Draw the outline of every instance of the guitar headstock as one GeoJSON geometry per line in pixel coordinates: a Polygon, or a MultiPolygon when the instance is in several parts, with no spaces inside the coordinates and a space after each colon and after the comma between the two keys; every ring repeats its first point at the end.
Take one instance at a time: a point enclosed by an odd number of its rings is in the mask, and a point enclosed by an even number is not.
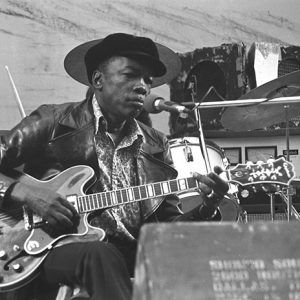
{"type": "Polygon", "coordinates": [[[231,175],[230,181],[237,183],[241,185],[249,185],[269,183],[287,185],[289,185],[290,181],[296,176],[295,172],[294,167],[291,163],[287,161],[283,157],[276,160],[265,163],[253,164],[239,164],[234,168],[229,171],[231,175]]]}

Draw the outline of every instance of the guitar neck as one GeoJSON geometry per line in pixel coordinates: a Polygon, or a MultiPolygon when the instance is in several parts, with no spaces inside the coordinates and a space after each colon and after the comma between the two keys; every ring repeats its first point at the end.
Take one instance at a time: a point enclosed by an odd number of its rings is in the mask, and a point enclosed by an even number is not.
{"type": "MultiPolygon", "coordinates": [[[[198,188],[198,183],[196,179],[191,177],[146,184],[139,186],[124,188],[117,190],[110,191],[86,195],[80,196],[76,199],[79,213],[84,213],[115,206],[162,196],[194,189],[198,188]]],[[[234,169],[226,170],[228,181],[242,185],[251,185],[265,183],[288,185],[295,176],[294,167],[293,165],[281,158],[271,162],[251,165],[245,164],[238,164],[234,169]]]]}
{"type": "Polygon", "coordinates": [[[183,178],[160,182],[146,184],[144,185],[126,188],[110,191],[91,194],[80,196],[77,199],[77,204],[79,213],[91,212],[96,210],[103,209],[115,206],[144,200],[157,197],[164,196],[171,194],[194,189],[198,188],[198,183],[196,179],[192,177],[187,178],[183,178]]]}

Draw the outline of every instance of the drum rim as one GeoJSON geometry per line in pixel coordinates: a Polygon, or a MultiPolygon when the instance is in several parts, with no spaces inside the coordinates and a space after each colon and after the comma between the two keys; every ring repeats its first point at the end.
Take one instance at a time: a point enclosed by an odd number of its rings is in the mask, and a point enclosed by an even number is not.
{"type": "MultiPolygon", "coordinates": [[[[224,150],[214,142],[210,140],[205,140],[206,146],[206,147],[210,148],[214,150],[220,154],[222,159],[227,157],[226,156],[224,150]],[[213,143],[217,145],[211,145],[208,143],[213,143]]],[[[184,139],[192,138],[195,139],[199,139],[196,137],[185,137],[181,138],[178,138],[169,140],[169,142],[170,148],[174,148],[179,146],[183,146],[184,144],[184,139]],[[178,141],[176,140],[180,140],[183,142],[179,143],[172,143],[172,141],[178,141]]],[[[188,145],[191,146],[199,146],[199,142],[189,142],[188,145]]]]}

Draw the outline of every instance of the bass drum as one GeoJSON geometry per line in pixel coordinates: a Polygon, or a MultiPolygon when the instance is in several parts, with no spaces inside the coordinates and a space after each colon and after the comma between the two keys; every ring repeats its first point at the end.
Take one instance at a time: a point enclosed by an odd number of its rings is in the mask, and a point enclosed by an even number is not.
{"type": "MultiPolygon", "coordinates": [[[[206,173],[206,165],[199,143],[199,139],[196,137],[186,137],[178,139],[173,139],[169,141],[170,145],[170,149],[175,169],[178,171],[178,178],[185,178],[191,176],[191,172],[206,173]]],[[[241,210],[238,202],[238,198],[234,195],[236,187],[230,183],[228,196],[220,204],[219,209],[222,217],[222,221],[235,221],[239,220],[241,210]]],[[[225,156],[224,152],[217,144],[210,140],[205,140],[210,164],[212,169],[216,166],[221,166],[224,170],[228,169],[229,165],[228,159],[225,156]]],[[[182,211],[185,213],[199,205],[201,201],[199,193],[196,191],[177,193],[182,205],[182,211]]],[[[225,180],[228,180],[227,173],[225,172],[219,175],[225,180]]]]}
{"type": "MultiPolygon", "coordinates": [[[[221,220],[219,221],[242,221],[243,219],[243,215],[242,217],[243,212],[238,202],[238,198],[234,195],[233,194],[229,194],[220,202],[219,207],[219,211],[221,216],[221,220]]],[[[201,204],[202,201],[198,192],[194,191],[195,192],[189,192],[178,194],[181,204],[181,208],[184,213],[189,211],[197,206],[201,204]]]]}

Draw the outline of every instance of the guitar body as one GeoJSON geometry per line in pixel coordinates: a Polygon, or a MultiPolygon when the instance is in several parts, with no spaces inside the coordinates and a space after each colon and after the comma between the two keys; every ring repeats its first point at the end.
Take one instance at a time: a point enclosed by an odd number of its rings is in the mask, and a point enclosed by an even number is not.
{"type": "Polygon", "coordinates": [[[5,291],[17,288],[37,277],[35,271],[43,261],[46,255],[39,255],[35,257],[27,254],[24,250],[24,243],[30,237],[30,232],[24,229],[24,221],[7,218],[0,222],[0,251],[5,251],[5,258],[0,260],[0,291],[5,291]],[[13,265],[17,266],[18,264],[23,267],[21,271],[16,271],[13,269],[13,265]],[[23,273],[26,280],[23,282],[23,273]]]}
{"type": "MultiPolygon", "coordinates": [[[[10,207],[0,214],[0,251],[6,255],[0,261],[0,291],[7,291],[18,288],[26,284],[38,275],[38,268],[46,257],[50,248],[71,242],[80,241],[87,241],[87,239],[96,240],[103,240],[105,236],[105,232],[101,229],[90,226],[87,221],[88,215],[86,214],[81,215],[79,226],[76,231],[70,233],[60,234],[54,234],[46,224],[40,227],[29,230],[25,228],[26,224],[23,218],[22,208],[10,207]],[[14,270],[13,266],[17,267],[19,263],[20,269],[14,270]]],[[[74,195],[84,195],[83,191],[94,176],[94,171],[89,166],[75,166],[64,171],[52,179],[47,181],[40,181],[28,175],[24,175],[20,179],[20,181],[33,185],[43,186],[59,193],[72,201],[74,195]]]]}

